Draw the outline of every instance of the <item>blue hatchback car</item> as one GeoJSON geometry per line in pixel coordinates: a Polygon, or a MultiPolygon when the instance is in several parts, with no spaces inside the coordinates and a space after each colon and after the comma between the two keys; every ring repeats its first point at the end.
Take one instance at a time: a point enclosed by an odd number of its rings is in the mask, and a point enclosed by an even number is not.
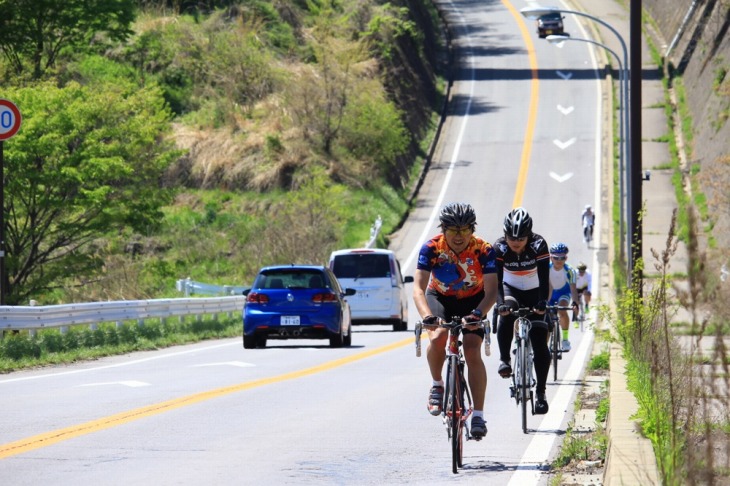
{"type": "Polygon", "coordinates": [[[355,289],[343,289],[330,269],[324,266],[306,265],[266,266],[260,270],[251,288],[243,292],[247,297],[243,313],[243,347],[247,349],[265,347],[268,339],[328,339],[331,347],[351,346],[351,313],[350,308],[344,297],[355,295],[355,289]]]}

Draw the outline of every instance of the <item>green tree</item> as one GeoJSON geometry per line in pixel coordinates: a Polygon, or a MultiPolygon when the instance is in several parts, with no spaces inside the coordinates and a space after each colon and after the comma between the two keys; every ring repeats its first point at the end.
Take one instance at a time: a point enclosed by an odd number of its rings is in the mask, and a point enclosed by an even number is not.
{"type": "Polygon", "coordinates": [[[83,50],[87,48],[93,43],[99,43],[103,34],[111,41],[125,40],[132,33],[130,26],[135,17],[135,0],[0,0],[0,48],[17,75],[23,73],[27,62],[32,66],[34,79],[39,79],[48,68],[53,67],[58,56],[64,49],[83,50]]]}
{"type": "Polygon", "coordinates": [[[180,155],[163,136],[169,128],[170,114],[158,88],[125,89],[104,84],[92,89],[72,82],[62,89],[49,83],[10,91],[5,94],[17,104],[23,116],[22,128],[6,147],[4,181],[5,194],[6,276],[4,284],[8,304],[16,304],[52,287],[69,275],[92,274],[102,264],[90,243],[95,239],[113,231],[121,232],[126,229],[148,234],[164,217],[160,207],[172,201],[170,193],[160,188],[161,176],[172,160],[180,155]]]}

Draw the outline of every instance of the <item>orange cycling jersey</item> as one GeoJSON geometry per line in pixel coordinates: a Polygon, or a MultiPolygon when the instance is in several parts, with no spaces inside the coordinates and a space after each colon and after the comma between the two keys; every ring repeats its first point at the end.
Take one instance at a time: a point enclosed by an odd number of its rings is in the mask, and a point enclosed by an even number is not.
{"type": "Polygon", "coordinates": [[[424,243],[420,251],[416,269],[429,271],[431,275],[429,289],[446,296],[454,296],[459,299],[474,296],[483,289],[483,276],[490,273],[496,273],[496,255],[494,249],[489,243],[478,237],[472,236],[466,249],[457,255],[448,245],[442,233],[424,243]]]}

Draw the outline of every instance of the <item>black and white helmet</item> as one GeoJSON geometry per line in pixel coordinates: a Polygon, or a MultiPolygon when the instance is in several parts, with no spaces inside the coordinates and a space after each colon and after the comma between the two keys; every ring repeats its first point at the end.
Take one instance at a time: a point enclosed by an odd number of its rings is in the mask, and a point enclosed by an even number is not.
{"type": "Polygon", "coordinates": [[[473,229],[476,224],[476,217],[475,212],[471,205],[463,203],[449,203],[443,207],[439,216],[441,228],[452,227],[463,227],[468,226],[473,229]]]}
{"type": "Polygon", "coordinates": [[[518,208],[514,209],[505,217],[503,229],[504,229],[505,236],[516,238],[526,237],[530,235],[532,230],[532,219],[526,210],[519,206],[518,208]]]}

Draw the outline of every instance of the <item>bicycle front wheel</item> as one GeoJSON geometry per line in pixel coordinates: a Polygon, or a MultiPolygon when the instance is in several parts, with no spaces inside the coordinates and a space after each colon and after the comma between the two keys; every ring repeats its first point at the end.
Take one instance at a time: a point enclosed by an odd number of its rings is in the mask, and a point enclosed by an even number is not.
{"type": "Polygon", "coordinates": [[[455,475],[462,464],[463,429],[461,420],[462,410],[461,379],[459,375],[459,368],[456,356],[450,356],[448,364],[448,375],[449,385],[448,396],[447,421],[450,432],[452,455],[452,471],[455,475]]]}
{"type": "Polygon", "coordinates": [[[555,322],[551,336],[551,348],[553,373],[554,381],[558,381],[558,362],[560,358],[561,347],[559,328],[558,322],[555,322]]]}
{"type": "Polygon", "coordinates": [[[520,395],[521,407],[522,425],[523,433],[527,433],[527,403],[529,399],[529,395],[530,385],[528,380],[531,378],[528,374],[528,356],[527,341],[529,337],[520,340],[518,353],[520,361],[520,383],[518,392],[520,395]]]}

